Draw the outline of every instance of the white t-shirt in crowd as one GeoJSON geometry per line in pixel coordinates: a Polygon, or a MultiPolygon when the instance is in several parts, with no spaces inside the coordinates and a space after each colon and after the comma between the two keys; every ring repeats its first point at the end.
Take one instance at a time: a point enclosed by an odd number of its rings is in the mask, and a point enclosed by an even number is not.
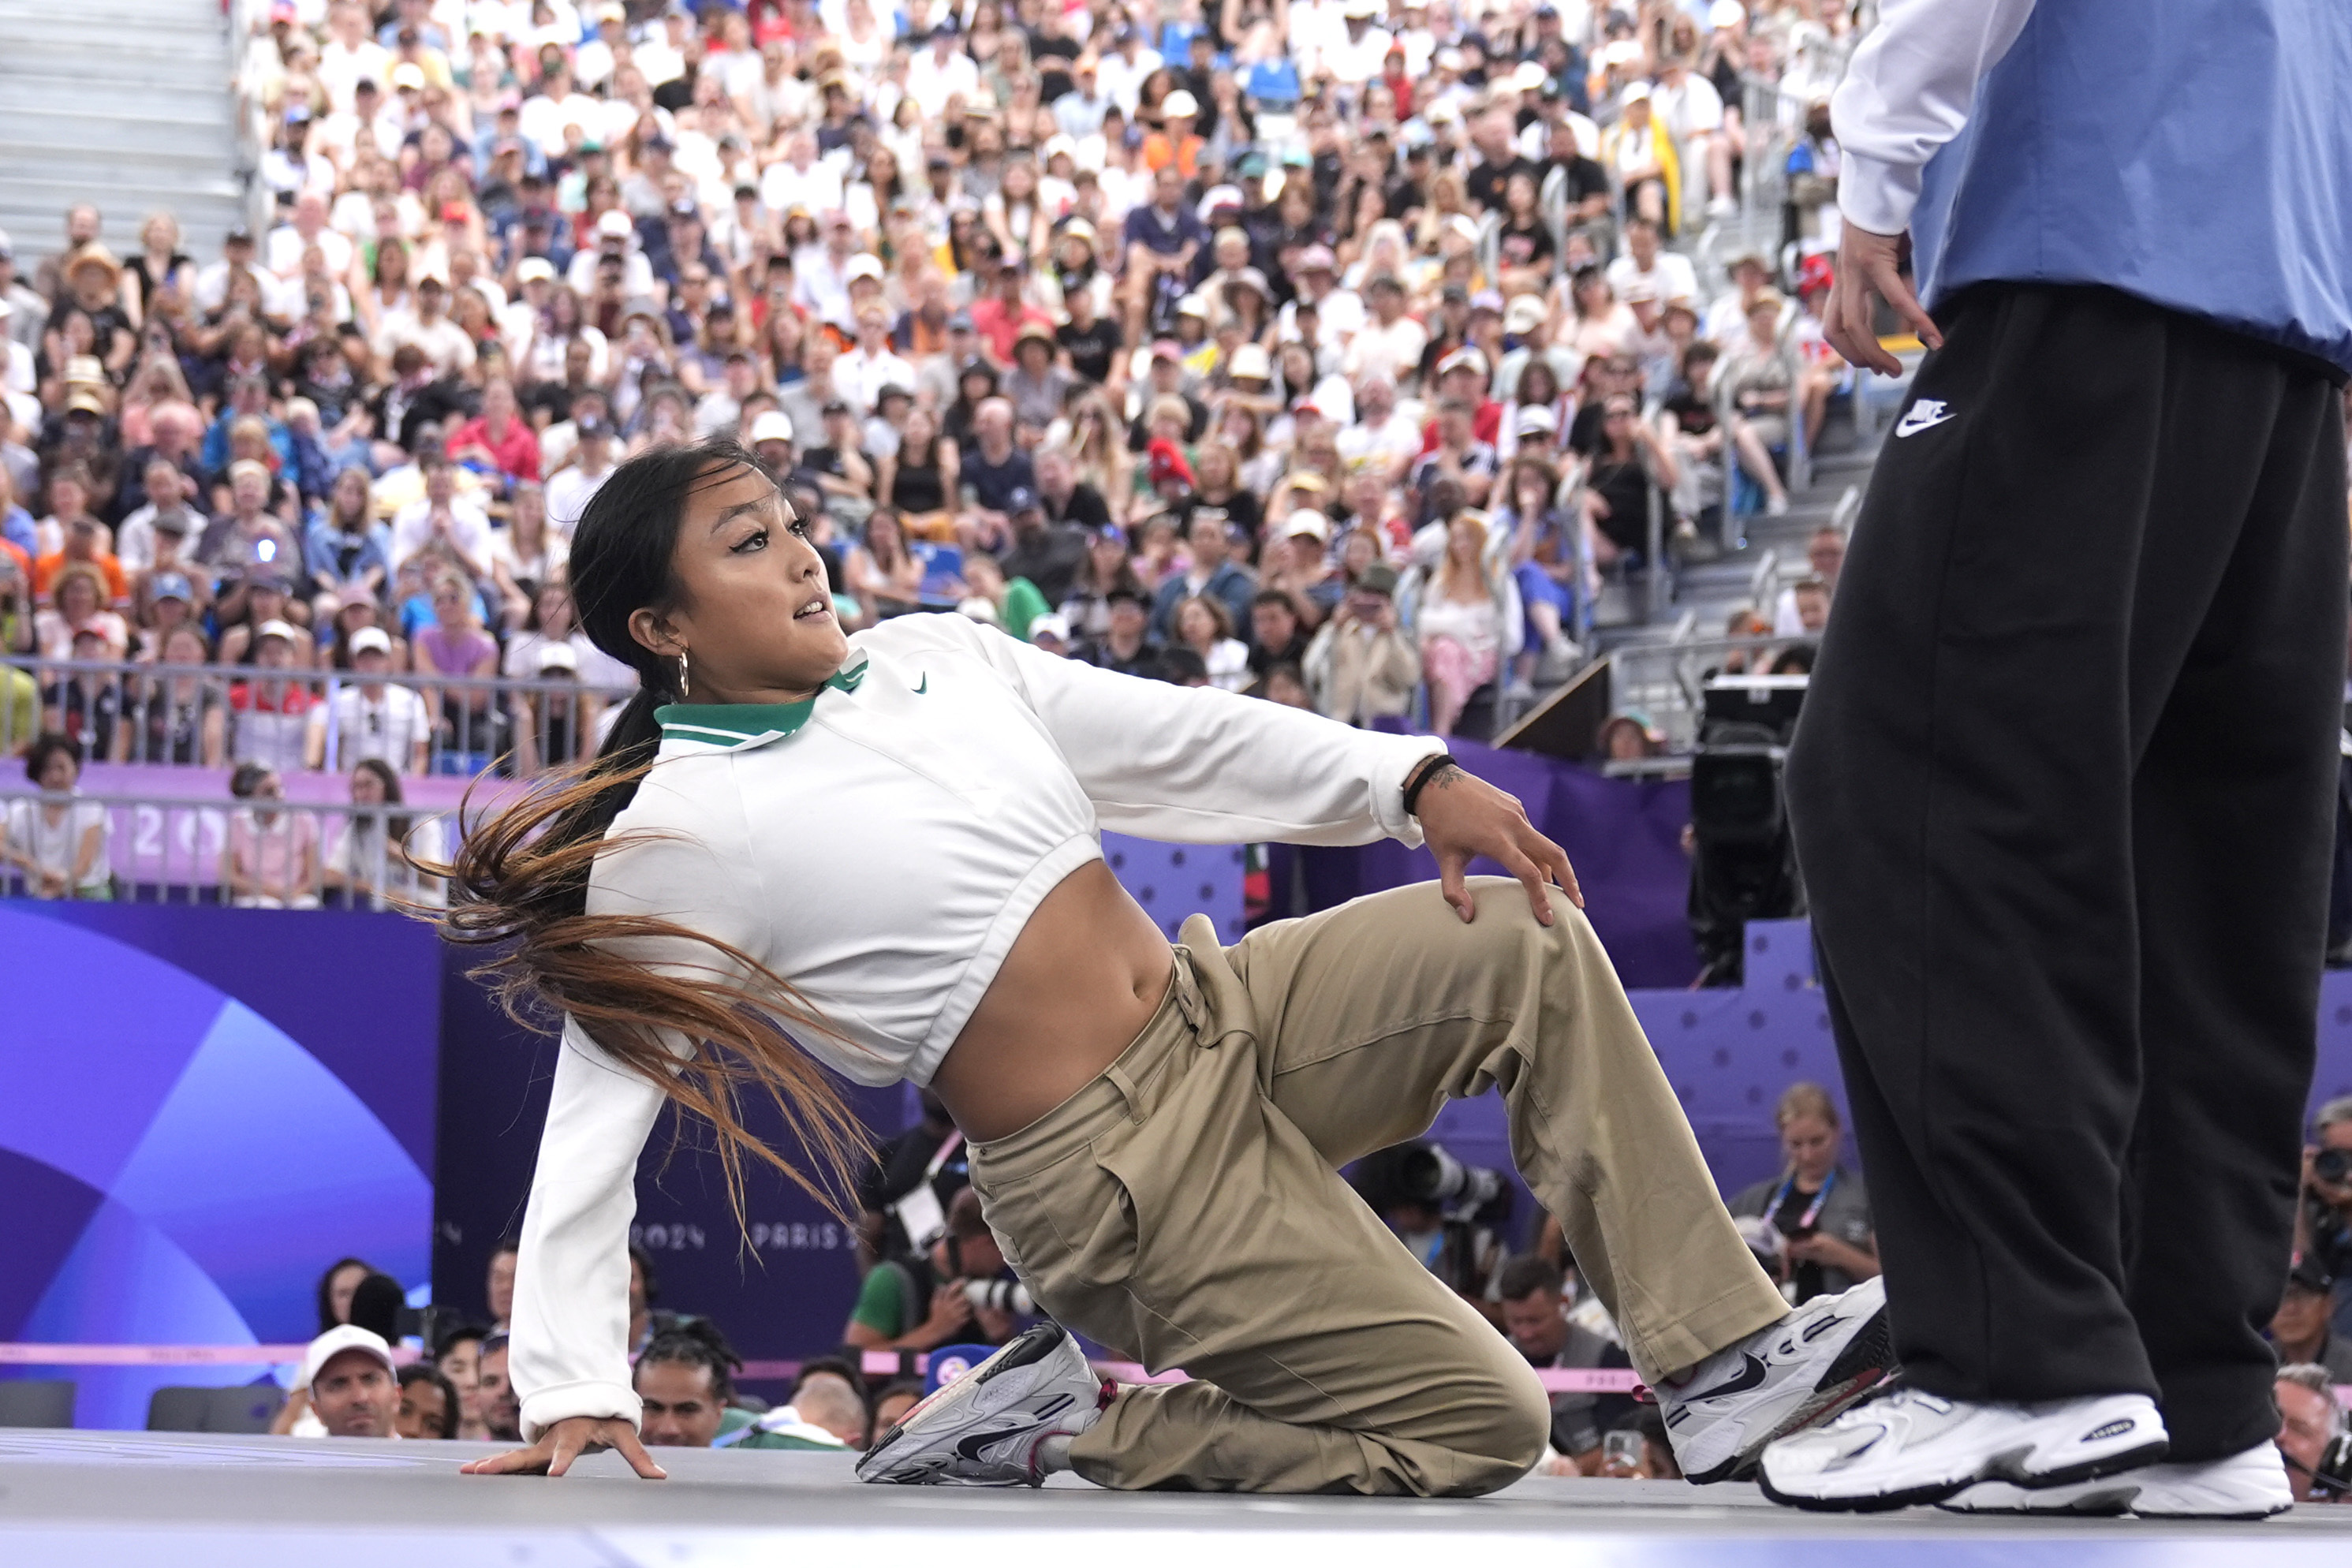
{"type": "Polygon", "coordinates": [[[324,711],[328,727],[326,763],[331,771],[347,773],[362,760],[383,760],[401,774],[414,772],[416,749],[427,739],[430,724],[423,697],[409,687],[386,684],[377,697],[370,698],[357,683],[341,685],[324,711]]]}

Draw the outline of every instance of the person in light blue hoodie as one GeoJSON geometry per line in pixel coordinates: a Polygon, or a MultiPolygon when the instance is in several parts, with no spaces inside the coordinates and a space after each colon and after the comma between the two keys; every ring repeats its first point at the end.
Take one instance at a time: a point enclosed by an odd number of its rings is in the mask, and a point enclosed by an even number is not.
{"type": "Polygon", "coordinates": [[[1826,333],[1850,362],[1896,374],[1880,330],[1915,332],[1930,349],[1872,475],[1788,768],[1788,803],[1878,1234],[1905,1390],[1768,1450],[1761,1480],[1770,1496],[1803,1506],[2258,1517],[2290,1507],[2263,1331],[2292,1258],[2299,1121],[2312,1082],[2346,657],[2345,384],[2352,363],[2352,7],[2331,0],[1887,0],[1832,102],[1843,226],[1826,333]]]}

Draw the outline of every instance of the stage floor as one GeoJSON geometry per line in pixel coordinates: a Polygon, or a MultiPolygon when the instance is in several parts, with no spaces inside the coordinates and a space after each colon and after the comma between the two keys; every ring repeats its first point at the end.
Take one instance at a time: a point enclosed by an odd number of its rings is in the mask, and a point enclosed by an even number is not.
{"type": "Polygon", "coordinates": [[[1822,1563],[1895,1563],[1928,1568],[2028,1565],[2294,1568],[2352,1563],[2352,1507],[2306,1508],[2257,1525],[2159,1525],[2132,1521],[2043,1521],[1958,1518],[1927,1510],[1867,1518],[1806,1516],[1771,1507],[1750,1488],[1600,1480],[1529,1480],[1487,1500],[1448,1501],[1105,1493],[1065,1478],[1041,1492],[866,1488],[852,1483],[846,1457],[660,1449],[670,1481],[639,1482],[605,1454],[562,1479],[458,1477],[455,1465],[490,1448],[480,1445],[299,1440],[167,1434],[0,1430],[0,1562],[11,1568],[207,1568],[285,1563],[339,1568],[700,1568],[887,1561],[983,1568],[1089,1563],[1227,1568],[1263,1563],[1360,1568],[1496,1562],[1514,1549],[1542,1552],[1545,1568],[1822,1568],[1822,1563]]]}

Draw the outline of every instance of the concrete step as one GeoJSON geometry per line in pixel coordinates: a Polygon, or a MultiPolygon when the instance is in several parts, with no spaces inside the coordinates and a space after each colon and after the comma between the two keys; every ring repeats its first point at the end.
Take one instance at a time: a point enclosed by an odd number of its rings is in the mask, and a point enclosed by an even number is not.
{"type": "Polygon", "coordinates": [[[110,50],[119,47],[126,54],[154,53],[168,46],[210,49],[226,54],[228,41],[226,21],[215,12],[177,7],[153,14],[123,12],[114,8],[100,11],[76,4],[45,10],[16,9],[0,12],[0,45],[14,54],[17,49],[89,50],[94,40],[103,40],[110,50]]]}
{"type": "Polygon", "coordinates": [[[232,164],[236,157],[236,138],[231,127],[215,117],[200,117],[194,114],[131,116],[99,110],[27,111],[0,103],[0,148],[40,148],[39,157],[0,150],[0,167],[36,168],[59,148],[91,153],[162,152],[176,157],[212,159],[218,167],[232,164]]]}
{"type": "Polygon", "coordinates": [[[28,141],[0,132],[0,168],[36,170],[47,178],[102,183],[166,175],[184,175],[200,183],[207,178],[234,174],[237,157],[233,143],[198,142],[193,146],[162,139],[142,146],[85,146],[28,141]]]}
{"type": "Polygon", "coordinates": [[[52,110],[95,112],[117,103],[135,103],[144,113],[171,115],[190,114],[228,123],[230,111],[226,87],[193,80],[184,85],[152,83],[129,88],[118,81],[77,81],[21,77],[0,62],[0,101],[11,109],[40,114],[52,110]]]}

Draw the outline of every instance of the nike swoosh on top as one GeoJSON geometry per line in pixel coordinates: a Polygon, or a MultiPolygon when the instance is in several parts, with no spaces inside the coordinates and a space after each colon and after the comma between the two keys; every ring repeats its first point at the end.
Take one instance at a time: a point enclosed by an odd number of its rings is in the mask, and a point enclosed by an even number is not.
{"type": "Polygon", "coordinates": [[[1768,1369],[1762,1359],[1751,1352],[1743,1352],[1744,1365],[1740,1372],[1715,1387],[1684,1396],[1685,1404],[1748,1391],[1759,1386],[1767,1378],[1768,1369]]]}
{"type": "Polygon", "coordinates": [[[927,691],[928,682],[928,671],[923,673],[921,683],[917,688],[913,689],[914,694],[920,695],[927,691]]]}

